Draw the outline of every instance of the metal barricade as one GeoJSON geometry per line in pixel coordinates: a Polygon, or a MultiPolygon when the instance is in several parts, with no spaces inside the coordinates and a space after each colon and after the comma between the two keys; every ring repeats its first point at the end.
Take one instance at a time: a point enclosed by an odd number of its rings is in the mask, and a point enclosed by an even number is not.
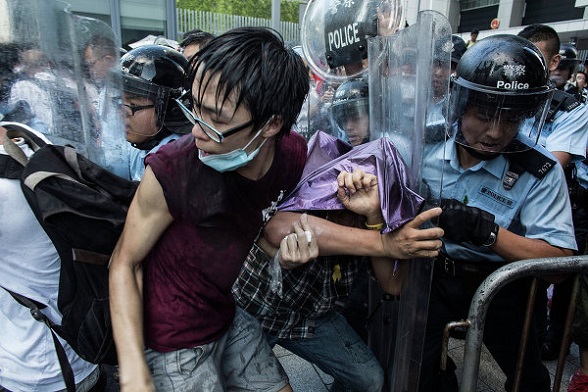
{"type": "MultiPolygon", "coordinates": [[[[460,386],[460,392],[470,392],[476,390],[484,330],[484,324],[489,305],[500,289],[515,280],[527,277],[539,277],[549,275],[588,273],[588,255],[564,257],[543,258],[523,260],[511,263],[497,270],[487,277],[478,288],[471,302],[468,318],[465,322],[468,326],[465,342],[464,362],[460,386]]],[[[514,391],[518,390],[520,372],[529,324],[534,302],[537,279],[535,279],[531,288],[529,305],[524,325],[525,330],[521,341],[514,391]]],[[[555,378],[554,391],[558,391],[562,372],[564,352],[560,352],[560,356],[555,378]]],[[[569,308],[564,339],[564,344],[569,337],[569,331],[575,308],[575,300],[573,300],[569,308]]],[[[577,278],[574,286],[573,299],[577,288],[577,278]]]]}

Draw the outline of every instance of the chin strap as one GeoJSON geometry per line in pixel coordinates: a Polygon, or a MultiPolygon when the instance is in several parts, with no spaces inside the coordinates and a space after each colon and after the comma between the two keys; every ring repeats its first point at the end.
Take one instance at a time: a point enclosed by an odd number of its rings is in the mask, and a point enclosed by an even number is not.
{"type": "Polygon", "coordinates": [[[131,143],[131,146],[137,149],[141,150],[148,151],[152,149],[158,145],[163,139],[172,133],[164,127],[163,127],[160,132],[150,139],[140,143],[131,143]]]}

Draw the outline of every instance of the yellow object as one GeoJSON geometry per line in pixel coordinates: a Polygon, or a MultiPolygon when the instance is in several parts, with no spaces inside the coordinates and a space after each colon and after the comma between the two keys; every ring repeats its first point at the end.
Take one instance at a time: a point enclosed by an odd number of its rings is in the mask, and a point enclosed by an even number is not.
{"type": "Polygon", "coordinates": [[[335,264],[333,268],[333,271],[332,278],[334,282],[337,282],[341,280],[341,269],[339,264],[335,264]]]}
{"type": "Polygon", "coordinates": [[[381,231],[383,229],[384,225],[384,223],[374,224],[376,225],[370,225],[366,223],[365,222],[365,227],[370,230],[374,230],[381,231]]]}

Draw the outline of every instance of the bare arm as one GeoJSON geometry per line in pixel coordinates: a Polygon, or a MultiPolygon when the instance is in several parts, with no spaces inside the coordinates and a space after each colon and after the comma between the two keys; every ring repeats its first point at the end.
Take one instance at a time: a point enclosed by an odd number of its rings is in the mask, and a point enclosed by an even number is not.
{"type": "MultiPolygon", "coordinates": [[[[421,257],[435,257],[441,245],[439,238],[444,234],[441,228],[420,229],[420,225],[441,213],[441,208],[434,208],[419,215],[412,221],[392,232],[382,235],[378,231],[362,229],[337,224],[315,216],[308,216],[308,223],[312,230],[318,244],[320,255],[343,255],[385,257],[393,259],[403,259],[421,257]]],[[[368,224],[384,222],[381,214],[376,177],[357,170],[352,173],[342,172],[338,180],[339,184],[338,197],[346,208],[358,214],[366,217],[368,224]]],[[[278,212],[270,221],[266,227],[264,234],[269,243],[276,247],[291,231],[294,224],[299,221],[301,214],[289,212],[278,212]]]]}
{"type": "Polygon", "coordinates": [[[506,261],[509,262],[534,258],[556,257],[565,256],[571,256],[574,252],[569,249],[561,248],[551,245],[545,241],[538,239],[529,238],[515,234],[500,226],[495,244],[489,248],[500,256],[506,261]]]}
{"type": "Polygon", "coordinates": [[[384,258],[376,258],[372,257],[371,260],[372,269],[379,284],[386,293],[393,295],[400,295],[405,274],[408,267],[408,261],[405,260],[401,261],[395,261],[384,258]]]}
{"type": "Polygon", "coordinates": [[[569,153],[561,151],[552,151],[553,154],[560,163],[564,169],[566,167],[571,161],[572,156],[569,153]]]}
{"type": "MultiPolygon", "coordinates": [[[[337,224],[315,216],[309,215],[308,222],[318,243],[320,256],[339,255],[343,254],[361,256],[368,256],[372,255],[385,256],[383,244],[380,238],[381,236],[379,232],[345,226],[337,224]]],[[[301,213],[289,212],[283,212],[281,211],[276,213],[266,226],[264,233],[266,240],[275,247],[278,247],[283,238],[290,234],[294,224],[300,220],[301,213]]]]}
{"type": "Polygon", "coordinates": [[[120,382],[122,390],[155,390],[144,356],[143,321],[143,300],[142,296],[143,282],[142,262],[161,235],[173,220],[169,213],[162,189],[151,169],[147,167],[139,187],[129,209],[124,229],[112,255],[109,274],[110,306],[114,335],[120,368],[120,382]]]}

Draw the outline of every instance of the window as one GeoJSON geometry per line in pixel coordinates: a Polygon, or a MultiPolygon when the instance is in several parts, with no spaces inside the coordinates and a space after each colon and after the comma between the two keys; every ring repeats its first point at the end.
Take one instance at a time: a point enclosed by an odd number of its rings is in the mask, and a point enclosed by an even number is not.
{"type": "Polygon", "coordinates": [[[500,2],[500,0],[461,0],[460,3],[461,7],[461,11],[477,8],[485,7],[489,6],[498,5],[500,2]]]}

